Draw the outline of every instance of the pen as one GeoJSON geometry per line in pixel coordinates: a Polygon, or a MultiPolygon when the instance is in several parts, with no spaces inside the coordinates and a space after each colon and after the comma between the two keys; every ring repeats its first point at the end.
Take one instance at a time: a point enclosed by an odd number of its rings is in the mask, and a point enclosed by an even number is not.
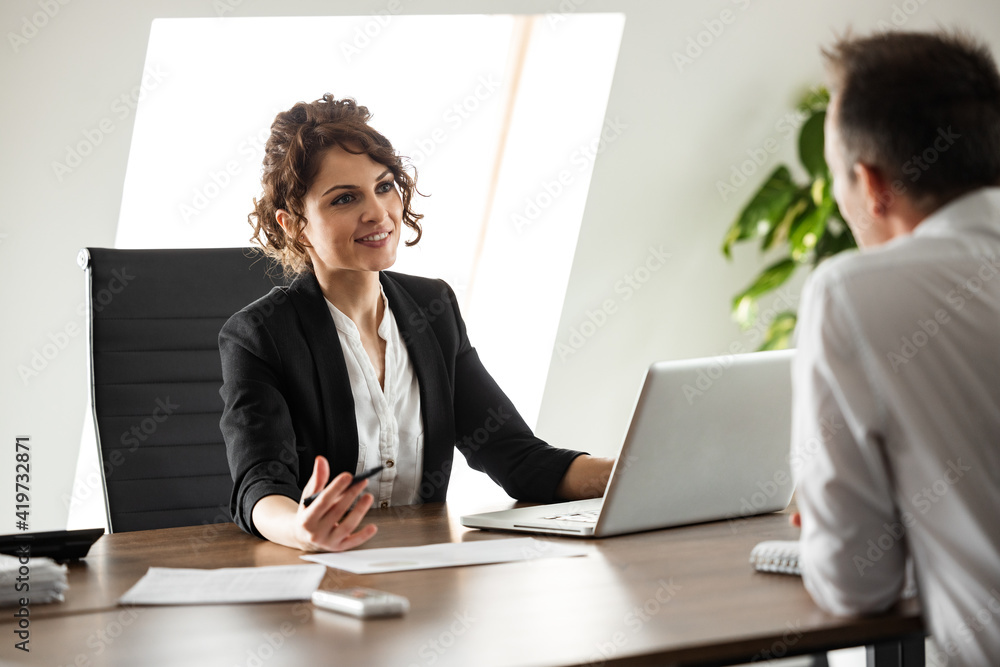
{"type": "MultiPolygon", "coordinates": [[[[384,467],[383,465],[379,465],[355,475],[351,485],[359,481],[365,480],[380,472],[384,467]]],[[[315,501],[322,491],[322,488],[321,490],[307,497],[303,501],[303,506],[308,507],[315,501]]]]}

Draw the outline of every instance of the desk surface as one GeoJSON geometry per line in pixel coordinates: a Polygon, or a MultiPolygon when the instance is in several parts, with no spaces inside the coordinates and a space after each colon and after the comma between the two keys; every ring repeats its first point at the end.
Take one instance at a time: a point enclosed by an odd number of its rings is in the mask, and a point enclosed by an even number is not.
{"type": "MultiPolygon", "coordinates": [[[[794,539],[797,535],[784,513],[583,542],[591,552],[585,557],[360,576],[328,568],[323,588],[363,585],[404,595],[411,599],[411,612],[402,618],[363,621],[317,609],[307,602],[173,607],[117,607],[115,601],[152,566],[181,567],[255,566],[302,563],[299,552],[259,540],[228,524],[104,535],[85,561],[71,565],[66,603],[31,607],[30,655],[13,649],[11,616],[3,614],[0,662],[40,665],[171,665],[195,666],[417,665],[639,665],[747,661],[876,642],[922,632],[918,603],[910,600],[878,619],[842,619],[823,613],[811,601],[797,577],[753,572],[747,561],[751,547],[763,539],[794,539]]],[[[513,534],[468,530],[459,525],[460,511],[441,503],[424,506],[370,511],[369,518],[379,525],[379,533],[364,548],[504,538],[513,534]]]]}

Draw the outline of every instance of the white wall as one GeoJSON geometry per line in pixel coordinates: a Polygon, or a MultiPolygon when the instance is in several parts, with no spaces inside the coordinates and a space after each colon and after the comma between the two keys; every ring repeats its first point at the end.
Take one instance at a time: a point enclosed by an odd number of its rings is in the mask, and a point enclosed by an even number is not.
{"type": "MultiPolygon", "coordinates": [[[[825,3],[796,0],[715,0],[683,3],[636,0],[496,0],[471,3],[455,0],[399,0],[406,13],[539,13],[565,10],[626,12],[627,21],[607,117],[625,128],[598,158],[557,340],[571,344],[571,334],[608,298],[617,309],[580,349],[564,359],[554,353],[537,431],[555,444],[611,455],[618,445],[643,370],[652,360],[725,353],[734,342],[749,342],[728,319],[728,302],[760,266],[755,252],[745,248],[731,265],[718,252],[723,231],[766,170],[794,155],[794,140],[784,140],[776,125],[790,109],[798,93],[823,78],[818,47],[851,25],[862,34],[882,22],[905,19],[907,28],[932,28],[938,23],[973,28],[1000,55],[1000,4],[992,0],[847,0],[825,3]],[[783,146],[736,195],[723,202],[714,185],[771,136],[783,146]],[[615,284],[646,261],[651,246],[671,256],[628,301],[615,284]],[[691,64],[679,70],[673,58],[727,8],[731,24],[710,24],[718,33],[691,64]]],[[[79,247],[113,245],[133,119],[129,108],[116,101],[140,84],[150,21],[158,17],[215,16],[218,8],[232,7],[227,16],[372,14],[394,6],[391,2],[283,0],[154,0],[138,3],[92,0],[6,0],[0,7],[0,70],[5,100],[0,111],[0,170],[4,207],[0,223],[0,282],[6,316],[0,332],[0,510],[0,532],[13,532],[14,436],[32,435],[32,529],[61,528],[68,512],[62,498],[70,493],[87,400],[82,274],[74,262],[79,247]],[[77,168],[58,179],[51,163],[65,161],[66,148],[99,131],[102,140],[77,168]],[[17,367],[30,367],[34,353],[50,353],[38,375],[22,380],[17,367]],[[106,117],[114,128],[106,133],[98,129],[106,117]],[[44,27],[26,29],[34,17],[44,27]],[[13,44],[18,33],[28,42],[13,44]]],[[[540,152],[539,159],[551,160],[555,170],[570,157],[540,152]]],[[[539,110],[539,123],[559,123],[539,110]]]]}

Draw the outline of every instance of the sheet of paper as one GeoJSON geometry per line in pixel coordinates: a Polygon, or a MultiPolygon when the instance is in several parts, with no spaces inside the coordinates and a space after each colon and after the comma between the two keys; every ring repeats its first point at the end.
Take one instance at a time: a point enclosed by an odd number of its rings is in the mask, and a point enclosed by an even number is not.
{"type": "Polygon", "coordinates": [[[292,565],[237,568],[205,569],[189,569],[150,567],[145,575],[119,599],[119,604],[140,605],[181,605],[238,603],[299,600],[308,600],[321,583],[326,569],[318,565],[292,565]]]}
{"type": "Polygon", "coordinates": [[[570,545],[558,542],[540,540],[533,538],[511,538],[458,543],[446,543],[411,547],[368,549],[339,553],[328,553],[301,557],[304,559],[357,574],[365,574],[518,561],[552,557],[566,557],[586,555],[590,550],[584,545],[570,545]]]}

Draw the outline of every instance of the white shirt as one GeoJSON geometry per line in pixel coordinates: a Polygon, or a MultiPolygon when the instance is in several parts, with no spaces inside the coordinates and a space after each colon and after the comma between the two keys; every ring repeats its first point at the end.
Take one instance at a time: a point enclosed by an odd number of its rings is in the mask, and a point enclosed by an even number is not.
{"type": "Polygon", "coordinates": [[[386,467],[370,480],[366,490],[374,495],[374,508],[420,503],[419,490],[422,473],[424,438],[418,382],[404,342],[380,284],[380,291],[384,306],[384,313],[376,333],[386,342],[383,389],[354,322],[327,300],[344,353],[354,401],[359,439],[359,456],[355,474],[380,464],[386,467]]]}
{"type": "Polygon", "coordinates": [[[1000,188],[988,188],[966,195],[927,217],[911,234],[874,249],[827,260],[806,283],[798,333],[798,352],[793,365],[793,458],[803,529],[801,536],[804,583],[818,605],[837,614],[881,611],[896,601],[903,585],[906,556],[912,555],[925,616],[937,644],[952,657],[948,665],[1000,665],[1000,188]]]}

